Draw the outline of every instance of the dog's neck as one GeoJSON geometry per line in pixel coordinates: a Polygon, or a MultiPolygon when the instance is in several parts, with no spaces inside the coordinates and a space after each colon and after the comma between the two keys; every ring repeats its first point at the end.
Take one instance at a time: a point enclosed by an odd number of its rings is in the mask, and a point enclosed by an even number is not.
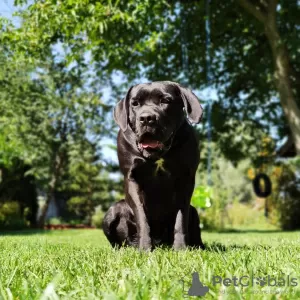
{"type": "Polygon", "coordinates": [[[171,149],[172,148],[174,147],[178,144],[179,144],[182,139],[186,138],[186,130],[191,127],[191,124],[186,120],[184,120],[176,130],[174,136],[171,149]]]}

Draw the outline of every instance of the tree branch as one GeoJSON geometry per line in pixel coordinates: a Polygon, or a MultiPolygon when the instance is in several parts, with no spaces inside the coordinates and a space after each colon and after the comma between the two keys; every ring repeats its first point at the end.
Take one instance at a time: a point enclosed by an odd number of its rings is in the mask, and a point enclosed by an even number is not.
{"type": "Polygon", "coordinates": [[[269,0],[268,10],[270,14],[276,14],[277,7],[278,3],[278,0],[269,0]]]}
{"type": "Polygon", "coordinates": [[[236,0],[237,3],[247,11],[251,14],[258,20],[262,23],[264,24],[267,20],[267,16],[255,5],[253,4],[248,0],[236,0]]]}
{"type": "Polygon", "coordinates": [[[270,22],[274,24],[276,24],[276,15],[277,11],[275,10],[277,10],[278,0],[269,0],[268,7],[268,22],[270,22]]]}

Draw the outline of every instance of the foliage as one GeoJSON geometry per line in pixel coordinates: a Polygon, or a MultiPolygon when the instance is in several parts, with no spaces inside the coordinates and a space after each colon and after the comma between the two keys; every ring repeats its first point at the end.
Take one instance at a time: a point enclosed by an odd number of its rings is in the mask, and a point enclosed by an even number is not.
{"type": "MultiPolygon", "coordinates": [[[[108,168],[98,155],[100,150],[100,138],[114,134],[107,114],[111,107],[100,100],[103,84],[110,84],[116,96],[125,86],[115,87],[114,78],[120,71],[124,76],[126,85],[142,78],[150,80],[173,80],[188,85],[195,90],[210,86],[217,89],[218,96],[212,105],[212,124],[213,156],[218,157],[223,154],[222,160],[213,160],[213,207],[218,215],[232,201],[247,201],[251,198],[250,183],[245,177],[245,170],[237,172],[238,163],[249,159],[254,169],[265,168],[274,161],[274,151],[276,140],[268,141],[271,129],[277,130],[277,140],[291,133],[283,114],[284,98],[280,102],[274,82],[274,56],[269,45],[265,26],[237,4],[250,0],[240,1],[211,2],[211,45],[210,49],[213,80],[207,83],[207,48],[205,30],[205,3],[200,1],[131,1],[102,2],[73,0],[69,1],[34,1],[16,0],[15,5],[27,4],[18,14],[22,19],[22,25],[17,29],[7,20],[0,18],[0,42],[1,46],[0,95],[0,164],[11,167],[16,157],[31,166],[28,174],[33,175],[41,187],[47,191],[48,203],[56,190],[69,194],[69,206],[79,216],[87,215],[89,223],[95,205],[103,202],[104,206],[111,202],[120,188],[120,182],[113,183],[107,175],[108,168]],[[232,165],[224,159],[230,159],[232,165]]],[[[286,45],[285,57],[288,62],[288,80],[292,84],[291,95],[299,100],[299,28],[297,21],[300,16],[297,1],[280,1],[274,12],[279,35],[278,46],[286,45]]],[[[207,126],[202,126],[199,130],[200,140],[206,140],[207,126]]],[[[202,152],[202,161],[207,159],[208,151],[206,146],[202,152]]],[[[196,204],[203,196],[195,195],[192,201],[196,204]]],[[[198,180],[202,186],[205,176],[203,171],[198,180]]],[[[257,13],[261,12],[263,4],[257,3],[257,13]]],[[[268,6],[262,9],[270,11],[268,6]]]]}
{"type": "Polygon", "coordinates": [[[300,191],[299,170],[299,166],[296,159],[281,163],[281,166],[277,167],[277,173],[273,174],[278,176],[276,181],[275,190],[276,194],[274,195],[273,202],[279,213],[279,219],[280,225],[283,230],[294,230],[300,228],[300,191]]]}
{"type": "Polygon", "coordinates": [[[247,176],[247,172],[252,163],[249,159],[241,161],[237,164],[233,164],[232,162],[228,161],[213,142],[210,146],[211,156],[210,160],[211,166],[210,174],[207,168],[207,158],[208,144],[203,142],[202,147],[201,160],[196,177],[196,189],[199,184],[201,186],[207,183],[210,179],[212,183],[211,188],[212,205],[214,205],[214,201],[219,198],[223,199],[225,204],[232,202],[234,199],[245,202],[249,202],[253,196],[251,183],[247,176]]]}
{"type": "Polygon", "coordinates": [[[0,182],[0,204],[14,205],[10,203],[18,203],[19,207],[19,214],[18,218],[26,220],[32,228],[36,226],[36,216],[38,208],[36,187],[35,178],[32,176],[26,174],[29,168],[23,162],[16,158],[12,162],[12,164],[6,166],[6,168],[2,166],[1,169],[1,175],[2,179],[0,182]]]}
{"type": "Polygon", "coordinates": [[[274,224],[279,225],[284,230],[292,230],[300,228],[299,218],[300,220],[299,202],[300,188],[298,175],[299,173],[299,169],[298,158],[295,159],[276,161],[270,164],[266,163],[259,168],[250,168],[247,173],[249,179],[253,180],[255,176],[258,172],[264,172],[269,176],[272,183],[272,194],[265,200],[267,203],[267,210],[269,221],[274,224]]]}
{"type": "Polygon", "coordinates": [[[113,201],[113,197],[112,192],[118,190],[118,183],[111,180],[104,168],[103,164],[95,154],[95,145],[83,141],[81,144],[69,144],[69,161],[67,177],[61,190],[65,190],[73,195],[68,201],[68,206],[70,211],[75,213],[75,215],[85,221],[86,223],[91,224],[91,218],[94,212],[95,207],[101,204],[106,206],[113,201]]]}
{"type": "MultiPolygon", "coordinates": [[[[2,78],[4,83],[0,95],[3,105],[0,110],[0,125],[3,130],[0,136],[0,159],[3,165],[11,168],[15,157],[24,162],[30,167],[26,174],[34,176],[39,187],[47,193],[47,206],[52,198],[56,190],[73,192],[75,184],[79,184],[80,196],[86,198],[85,194],[94,197],[95,191],[90,188],[89,184],[93,184],[93,177],[98,177],[103,165],[98,163],[99,141],[106,132],[104,120],[109,107],[102,102],[98,91],[88,85],[88,74],[83,68],[67,67],[64,60],[49,54],[43,65],[29,65],[22,69],[21,77],[19,73],[19,66],[15,65],[10,66],[9,57],[3,60],[2,78]],[[8,141],[7,145],[1,142],[3,139],[8,141]]],[[[98,191],[102,189],[98,178],[98,191]]],[[[41,216],[45,217],[46,209],[41,216]]]]}
{"type": "MultiPolygon", "coordinates": [[[[204,228],[217,229],[221,229],[227,226],[234,226],[235,222],[229,221],[234,217],[228,217],[230,207],[234,207],[246,203],[251,207],[255,207],[257,200],[252,187],[252,181],[257,173],[264,172],[270,177],[273,188],[273,194],[265,200],[267,203],[267,211],[260,210],[256,213],[263,217],[267,213],[267,222],[271,225],[283,228],[287,228],[286,221],[292,215],[296,214],[294,220],[296,220],[297,210],[292,207],[288,210],[288,205],[283,207],[285,200],[282,200],[283,191],[286,184],[292,188],[296,186],[295,178],[296,168],[288,170],[289,176],[282,177],[282,171],[287,172],[286,166],[281,162],[276,161],[274,140],[267,136],[262,131],[260,134],[261,140],[248,149],[249,159],[242,161],[235,166],[224,157],[214,143],[211,144],[211,151],[213,155],[211,159],[212,169],[210,176],[212,181],[212,206],[204,210],[202,219],[204,228]],[[278,204],[282,201],[282,204],[278,204]]],[[[204,159],[202,159],[202,164],[200,164],[197,182],[202,184],[207,181],[208,176],[206,168],[207,144],[203,143],[203,149],[204,159]]],[[[242,215],[238,214],[238,209],[235,210],[238,216],[240,215],[241,221],[236,223],[249,222],[245,220],[249,217],[246,213],[247,207],[242,206],[244,213],[242,215]]],[[[252,223],[257,216],[254,213],[252,223]]],[[[296,197],[293,203],[297,204],[296,197]]],[[[295,222],[293,226],[297,226],[295,222]]]]}
{"type": "MultiPolygon", "coordinates": [[[[235,203],[241,203],[251,205],[255,197],[252,188],[252,184],[247,176],[249,168],[252,164],[249,159],[239,162],[236,166],[226,159],[215,146],[215,144],[211,144],[213,156],[211,158],[212,169],[209,175],[206,169],[206,161],[200,162],[196,180],[196,190],[208,181],[209,177],[213,185],[205,185],[206,189],[210,192],[211,206],[203,209],[201,216],[201,221],[204,229],[212,229],[221,230],[226,227],[231,226],[228,217],[228,209],[235,203]]],[[[204,155],[207,150],[207,144],[204,144],[204,155]]],[[[248,216],[242,214],[241,218],[248,216]]],[[[261,211],[260,214],[264,215],[261,211]]]]}
{"type": "MultiPolygon", "coordinates": [[[[2,40],[3,45],[10,45],[18,58],[36,60],[47,56],[49,47],[59,44],[64,48],[68,62],[76,62],[79,66],[84,65],[87,52],[93,63],[91,67],[95,73],[95,82],[112,83],[112,77],[119,71],[127,78],[126,83],[142,78],[150,80],[172,80],[187,84],[194,89],[201,89],[207,86],[205,15],[205,1],[137,1],[97,2],[88,0],[83,2],[79,0],[55,2],[47,0],[42,2],[27,3],[29,7],[20,13],[24,21],[21,28],[15,29],[10,25],[3,25],[4,29],[2,40]]],[[[229,158],[236,161],[244,159],[247,154],[246,149],[255,142],[256,136],[252,134],[258,129],[265,131],[277,129],[279,139],[290,132],[283,115],[282,108],[274,82],[274,64],[271,49],[263,25],[240,5],[241,1],[230,0],[222,3],[210,2],[211,39],[212,43],[210,50],[213,81],[209,83],[218,90],[218,99],[214,100],[212,122],[214,129],[213,138],[229,158]],[[250,133],[247,138],[243,137],[245,126],[250,133]]],[[[299,29],[296,25],[300,13],[296,0],[292,1],[279,1],[276,13],[277,26],[282,42],[286,44],[290,63],[291,74],[290,79],[294,86],[292,93],[299,94],[298,85],[300,71],[299,60],[299,29]]],[[[206,137],[206,126],[202,131],[202,136],[206,137]]],[[[257,7],[263,11],[262,4],[258,3],[257,7]]],[[[18,5],[28,1],[15,1],[18,5]]]]}
{"type": "Polygon", "coordinates": [[[207,208],[211,206],[211,199],[212,191],[210,187],[206,186],[199,186],[195,188],[194,191],[193,195],[191,199],[191,203],[194,207],[199,208],[207,208]]]}
{"type": "Polygon", "coordinates": [[[256,168],[260,167],[266,162],[270,163],[274,159],[275,153],[275,141],[261,129],[260,129],[252,122],[243,121],[245,122],[241,122],[228,117],[222,129],[218,128],[214,128],[214,134],[216,138],[216,142],[223,155],[229,160],[235,164],[243,160],[249,159],[256,168]]]}
{"type": "Polygon", "coordinates": [[[61,218],[49,218],[51,219],[47,220],[47,224],[52,225],[58,225],[62,224],[62,222],[61,218]]]}
{"type": "Polygon", "coordinates": [[[96,227],[97,228],[102,228],[102,224],[105,214],[103,211],[101,206],[99,207],[97,207],[93,216],[92,217],[92,225],[96,227]]]}
{"type": "Polygon", "coordinates": [[[274,224],[267,219],[262,211],[254,206],[253,203],[241,203],[235,200],[234,202],[226,206],[225,209],[220,207],[218,202],[213,206],[209,209],[205,210],[201,215],[201,222],[203,225],[203,229],[221,231],[242,229],[247,230],[252,230],[255,228],[259,228],[260,230],[273,229],[279,229],[278,223],[274,224]]]}
{"type": "Polygon", "coordinates": [[[226,208],[223,203],[219,198],[216,198],[212,204],[212,206],[200,213],[200,219],[201,227],[205,230],[213,230],[217,231],[225,229],[225,218],[226,208]]]}
{"type": "Polygon", "coordinates": [[[293,185],[286,187],[283,193],[282,197],[280,197],[277,205],[279,209],[280,213],[280,224],[282,229],[285,230],[298,230],[300,227],[300,195],[299,182],[298,185],[293,186],[293,185]]]}
{"type": "MultiPolygon", "coordinates": [[[[13,136],[14,132],[15,129],[9,128],[12,124],[6,128],[3,128],[2,124],[1,123],[8,123],[5,121],[6,122],[0,120],[0,162],[0,166],[5,167],[12,167],[16,158],[20,157],[20,156],[22,152],[22,144],[20,144],[20,141],[13,136]]],[[[1,181],[1,175],[0,177],[0,183],[1,181]]]]}
{"type": "Polygon", "coordinates": [[[20,204],[17,202],[11,201],[13,202],[2,202],[0,205],[0,227],[2,230],[11,229],[17,230],[26,228],[28,225],[26,221],[22,218],[20,210],[20,204]]]}
{"type": "MultiPolygon", "coordinates": [[[[19,159],[25,153],[25,148],[22,142],[18,137],[24,126],[22,125],[23,116],[19,114],[19,110],[17,109],[16,102],[12,99],[16,99],[15,95],[19,95],[19,99],[25,100],[25,93],[21,99],[20,90],[21,82],[23,81],[22,89],[27,89],[26,78],[22,76],[23,74],[13,62],[8,59],[5,52],[0,52],[0,87],[1,85],[0,94],[0,99],[1,103],[0,110],[0,168],[13,168],[15,161],[19,159]]],[[[24,70],[25,74],[27,69],[29,75],[31,69],[24,66],[23,72],[24,70]]]]}
{"type": "Polygon", "coordinates": [[[228,207],[227,212],[227,226],[230,228],[236,228],[251,229],[259,227],[261,230],[270,229],[278,229],[278,224],[275,225],[271,223],[269,219],[266,218],[263,212],[255,207],[253,204],[254,203],[246,204],[236,202],[232,202],[234,203],[228,207]]]}

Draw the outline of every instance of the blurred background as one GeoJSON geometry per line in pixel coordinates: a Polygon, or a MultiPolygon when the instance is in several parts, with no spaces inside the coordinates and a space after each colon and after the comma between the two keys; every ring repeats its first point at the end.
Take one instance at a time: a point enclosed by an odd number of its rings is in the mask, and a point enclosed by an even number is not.
{"type": "Polygon", "coordinates": [[[105,212],[112,203],[123,198],[123,180],[119,172],[116,154],[116,134],[118,129],[112,118],[113,106],[121,99],[132,84],[149,81],[172,80],[190,88],[198,95],[204,108],[203,122],[195,127],[201,141],[201,161],[197,174],[197,180],[192,202],[200,211],[202,228],[208,230],[292,230],[300,228],[300,187],[299,183],[300,125],[300,0],[263,0],[195,1],[172,0],[104,1],[80,0],[52,1],[0,0],[0,230],[54,227],[100,227],[105,212]],[[263,173],[270,179],[272,190],[266,180],[253,180],[263,173]]]}

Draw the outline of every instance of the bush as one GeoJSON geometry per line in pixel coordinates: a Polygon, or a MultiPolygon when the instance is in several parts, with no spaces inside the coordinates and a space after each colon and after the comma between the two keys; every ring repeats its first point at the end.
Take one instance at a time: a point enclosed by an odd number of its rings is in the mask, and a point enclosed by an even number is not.
{"type": "Polygon", "coordinates": [[[300,189],[296,185],[292,185],[288,187],[287,187],[279,199],[277,206],[280,213],[280,225],[283,230],[295,230],[300,228],[300,189]]]}
{"type": "Polygon", "coordinates": [[[227,208],[228,224],[231,228],[253,228],[266,229],[266,227],[272,227],[270,220],[266,219],[263,209],[258,210],[253,207],[253,205],[239,203],[235,202],[227,208]]]}
{"type": "Polygon", "coordinates": [[[220,201],[213,200],[212,203],[211,207],[204,209],[200,217],[201,227],[206,230],[220,230],[224,228],[222,212],[223,210],[223,204],[220,203],[220,201]]]}
{"type": "Polygon", "coordinates": [[[99,206],[95,209],[95,213],[92,217],[92,225],[96,227],[97,228],[101,228],[102,226],[102,224],[105,214],[102,210],[102,208],[103,207],[99,206]]]}
{"type": "Polygon", "coordinates": [[[263,210],[259,210],[255,209],[253,205],[240,203],[238,201],[234,201],[232,204],[228,204],[223,210],[221,205],[218,205],[218,201],[215,201],[211,208],[206,209],[201,216],[201,221],[203,229],[212,230],[216,230],[220,231],[226,229],[267,229],[271,229],[277,228],[269,221],[271,220],[265,218],[263,210]]]}
{"type": "Polygon", "coordinates": [[[288,160],[274,168],[273,182],[274,190],[273,194],[271,198],[271,204],[277,212],[278,216],[278,222],[282,230],[293,230],[300,229],[300,180],[299,176],[300,172],[300,160],[297,156],[295,159],[288,160]]]}
{"type": "Polygon", "coordinates": [[[17,230],[26,228],[28,225],[25,220],[21,217],[20,206],[18,202],[12,201],[14,202],[9,202],[1,203],[0,206],[0,229],[13,229],[17,230]]]}
{"type": "Polygon", "coordinates": [[[78,219],[71,219],[73,220],[69,220],[68,223],[71,225],[78,225],[82,224],[82,220],[78,219]]]}
{"type": "Polygon", "coordinates": [[[59,218],[58,218],[52,217],[54,218],[50,218],[47,222],[47,224],[52,225],[59,225],[63,224],[62,220],[59,218]]]}

